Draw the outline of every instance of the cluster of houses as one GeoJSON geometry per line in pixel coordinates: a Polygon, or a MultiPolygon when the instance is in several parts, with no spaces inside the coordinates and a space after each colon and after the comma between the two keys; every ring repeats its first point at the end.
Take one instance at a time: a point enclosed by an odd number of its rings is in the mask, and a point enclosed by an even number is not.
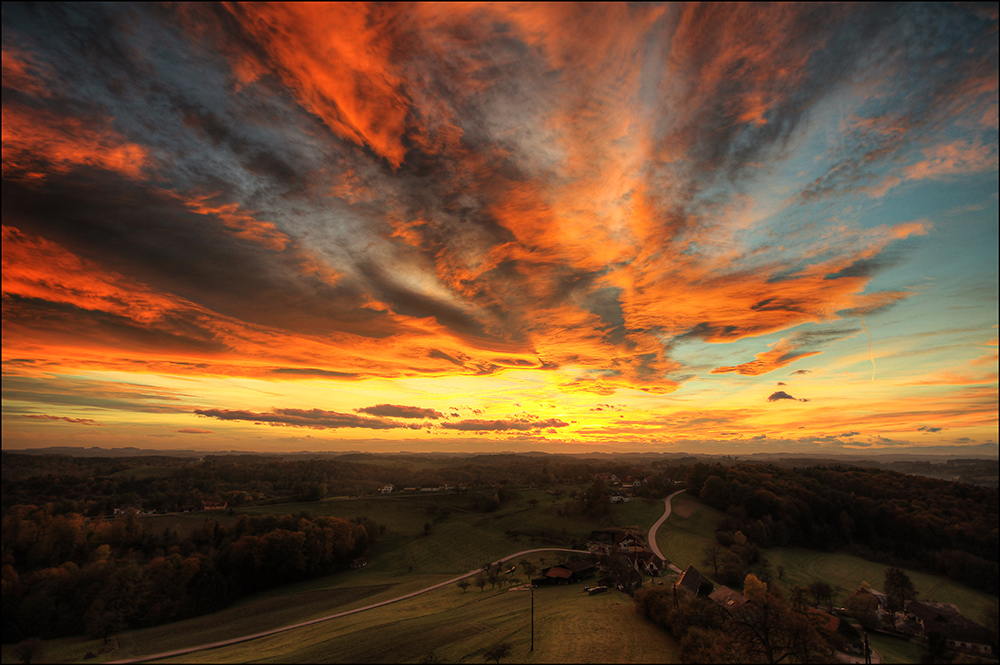
{"type": "Polygon", "coordinates": [[[612,528],[592,532],[586,545],[591,555],[589,560],[572,560],[543,569],[540,576],[532,580],[534,585],[565,584],[577,582],[600,574],[599,585],[616,587],[622,590],[639,586],[643,576],[659,576],[666,562],[649,549],[644,537],[640,532],[626,528],[612,528]]]}
{"type": "Polygon", "coordinates": [[[381,494],[390,494],[394,492],[438,492],[465,489],[461,483],[449,482],[432,485],[397,487],[392,484],[383,484],[375,490],[381,494]]]}
{"type": "Polygon", "coordinates": [[[601,473],[595,474],[595,480],[602,480],[609,488],[609,499],[611,503],[616,503],[629,502],[633,491],[646,483],[646,479],[641,478],[629,475],[619,478],[615,473],[601,473]]]}
{"type": "Polygon", "coordinates": [[[934,633],[939,634],[950,649],[979,655],[990,655],[995,651],[994,636],[989,629],[964,616],[955,604],[909,600],[901,613],[890,611],[887,595],[869,587],[862,587],[853,593],[851,597],[870,597],[874,599],[872,603],[876,608],[878,618],[882,625],[891,630],[909,636],[926,637],[934,633]]]}

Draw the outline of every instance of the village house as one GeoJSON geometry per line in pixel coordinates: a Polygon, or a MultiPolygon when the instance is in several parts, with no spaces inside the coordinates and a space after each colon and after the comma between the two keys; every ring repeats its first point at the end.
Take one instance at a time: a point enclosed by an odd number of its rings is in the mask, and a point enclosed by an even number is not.
{"type": "Polygon", "coordinates": [[[113,510],[113,514],[117,516],[126,514],[130,511],[134,511],[137,515],[144,515],[141,504],[129,503],[127,504],[122,504],[113,510]]]}
{"type": "Polygon", "coordinates": [[[394,489],[394,484],[385,484],[380,488],[379,492],[382,494],[390,494],[394,489]]]}
{"type": "Polygon", "coordinates": [[[919,626],[922,633],[926,635],[936,633],[941,635],[950,649],[979,654],[991,654],[993,650],[993,637],[990,630],[963,616],[956,605],[947,603],[923,602],[912,600],[905,605],[905,616],[919,626]]]}
{"type": "Polygon", "coordinates": [[[885,621],[892,625],[892,613],[889,608],[888,597],[883,593],[869,587],[860,587],[844,601],[847,605],[852,599],[860,597],[866,598],[869,597],[873,598],[877,604],[877,615],[880,620],[885,621]]]}
{"type": "Polygon", "coordinates": [[[629,529],[607,529],[603,530],[592,531],[587,542],[588,550],[594,553],[603,554],[611,554],[622,551],[640,552],[647,549],[645,538],[640,534],[629,529]]]}
{"type": "Polygon", "coordinates": [[[223,502],[215,501],[202,501],[202,511],[223,510],[227,508],[229,502],[221,501],[223,502]]]}

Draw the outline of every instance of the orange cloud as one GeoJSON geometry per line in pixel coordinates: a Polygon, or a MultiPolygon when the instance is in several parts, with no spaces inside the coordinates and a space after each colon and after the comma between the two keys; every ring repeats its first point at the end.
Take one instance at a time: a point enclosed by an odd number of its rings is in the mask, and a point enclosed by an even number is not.
{"type": "Polygon", "coordinates": [[[811,351],[805,352],[799,351],[798,346],[784,338],[771,345],[771,350],[755,354],[755,360],[735,366],[721,367],[711,370],[711,373],[716,374],[735,372],[742,375],[753,376],[761,375],[788,365],[797,360],[807,357],[818,355],[820,351],[811,351]]]}
{"type": "Polygon", "coordinates": [[[338,136],[368,147],[395,167],[402,164],[406,151],[402,141],[409,105],[399,91],[403,82],[392,66],[396,49],[393,38],[396,33],[394,17],[400,8],[359,3],[275,3],[277,4],[226,5],[234,17],[265,51],[267,60],[262,63],[247,51],[235,65],[238,77],[245,82],[271,67],[295,94],[300,104],[320,118],[338,136]]]}
{"type": "Polygon", "coordinates": [[[254,242],[274,251],[281,251],[289,244],[290,240],[287,235],[280,231],[273,222],[261,221],[250,214],[242,210],[238,203],[218,204],[210,204],[209,200],[215,198],[215,195],[203,195],[184,202],[191,209],[201,214],[215,216],[238,237],[254,242]]]}
{"type": "Polygon", "coordinates": [[[135,143],[129,142],[111,128],[108,123],[61,115],[42,109],[32,109],[15,102],[3,104],[2,139],[3,176],[17,180],[31,180],[44,179],[47,173],[66,173],[77,167],[100,168],[133,178],[142,178],[144,170],[153,164],[147,149],[135,143]]]}

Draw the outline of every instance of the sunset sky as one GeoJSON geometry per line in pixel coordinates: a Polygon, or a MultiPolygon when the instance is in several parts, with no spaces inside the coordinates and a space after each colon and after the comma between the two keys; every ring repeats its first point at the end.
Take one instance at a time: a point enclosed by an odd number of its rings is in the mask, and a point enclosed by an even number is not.
{"type": "Polygon", "coordinates": [[[3,449],[82,446],[271,451],[467,451],[791,453],[925,452],[998,455],[998,24],[996,4],[976,5],[335,4],[19,4],[3,3],[3,449]]]}

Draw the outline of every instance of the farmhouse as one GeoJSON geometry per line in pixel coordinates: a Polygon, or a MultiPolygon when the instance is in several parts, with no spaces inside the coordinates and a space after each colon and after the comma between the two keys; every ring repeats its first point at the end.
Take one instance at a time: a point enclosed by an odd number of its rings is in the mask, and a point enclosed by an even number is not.
{"type": "Polygon", "coordinates": [[[228,504],[227,502],[211,501],[202,501],[202,510],[206,511],[213,510],[222,510],[226,509],[228,504]]]}
{"type": "Polygon", "coordinates": [[[947,645],[953,649],[989,655],[993,650],[993,640],[991,632],[986,628],[963,616],[956,605],[947,603],[909,601],[905,608],[905,615],[918,624],[924,634],[937,633],[944,637],[947,645]]]}
{"type": "Polygon", "coordinates": [[[592,562],[579,560],[562,563],[542,570],[542,576],[532,581],[535,585],[555,584],[565,584],[577,582],[592,576],[596,570],[596,565],[592,562]]]}

